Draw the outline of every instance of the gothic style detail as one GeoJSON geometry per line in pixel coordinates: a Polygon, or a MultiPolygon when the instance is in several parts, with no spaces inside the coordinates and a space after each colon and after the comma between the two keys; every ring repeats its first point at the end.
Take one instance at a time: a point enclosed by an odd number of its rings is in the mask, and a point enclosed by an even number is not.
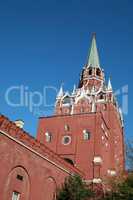
{"type": "Polygon", "coordinates": [[[0,194],[1,199],[18,199],[22,197],[23,199],[28,200],[30,195],[32,200],[44,198],[48,200],[52,200],[56,188],[61,185],[64,180],[68,175],[79,174],[87,183],[91,183],[98,188],[106,188],[106,184],[105,180],[111,176],[115,176],[121,174],[125,170],[124,145],[124,125],[122,111],[119,107],[113,91],[110,78],[107,85],[104,75],[104,71],[101,66],[97,48],[95,35],[93,35],[92,42],[87,61],[82,70],[78,87],[74,86],[72,92],[64,92],[62,85],[57,96],[55,106],[55,112],[53,116],[45,117],[40,117],[37,135],[35,138],[26,133],[22,128],[23,122],[19,121],[13,123],[3,116],[0,115],[0,163],[1,167],[0,174],[1,179],[0,186],[0,194]]]}
{"type": "Polygon", "coordinates": [[[102,105],[103,103],[106,104],[111,101],[116,107],[116,101],[115,103],[111,82],[110,78],[107,85],[104,76],[104,70],[101,68],[99,58],[96,42],[96,38],[94,33],[92,40],[92,42],[89,55],[87,61],[86,65],[83,68],[80,78],[79,85],[77,88],[74,84],[74,87],[72,92],[70,95],[68,92],[64,93],[62,86],[57,96],[55,108],[55,115],[77,114],[82,113],[93,113],[97,111],[103,111],[105,106],[102,105]]]}
{"type": "Polygon", "coordinates": [[[106,82],[104,71],[102,68],[99,56],[96,41],[96,37],[94,33],[93,35],[91,45],[87,59],[86,63],[83,67],[81,73],[78,86],[74,86],[71,92],[65,92],[62,87],[61,87],[56,99],[54,116],[41,118],[39,125],[39,129],[37,137],[41,142],[44,142],[44,136],[40,134],[41,130],[45,129],[50,131],[53,135],[51,143],[46,142],[45,144],[63,158],[67,158],[74,161],[74,166],[77,166],[81,171],[85,172],[85,180],[93,180],[93,183],[101,183],[101,180],[105,180],[105,176],[111,176],[124,170],[124,156],[123,119],[122,112],[118,105],[116,98],[114,94],[110,78],[106,82]],[[111,167],[112,171],[108,171],[111,167]],[[117,153],[117,158],[114,157],[117,153]]]}
{"type": "Polygon", "coordinates": [[[112,86],[110,78],[109,77],[108,86],[108,91],[112,91],[112,86]]]}

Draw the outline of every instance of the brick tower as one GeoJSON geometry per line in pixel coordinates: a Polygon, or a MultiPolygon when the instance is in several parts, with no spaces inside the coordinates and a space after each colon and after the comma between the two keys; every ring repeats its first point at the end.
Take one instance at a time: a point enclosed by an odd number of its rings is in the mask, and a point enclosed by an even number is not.
{"type": "Polygon", "coordinates": [[[102,183],[107,177],[116,175],[120,172],[124,170],[124,147],[123,124],[123,119],[121,110],[119,108],[114,95],[110,79],[109,80],[107,85],[105,81],[104,70],[101,68],[98,53],[95,34],[93,34],[91,46],[86,65],[84,66],[82,70],[78,87],[74,86],[72,93],[64,92],[62,87],[61,87],[56,99],[55,108],[55,114],[50,117],[41,117],[39,121],[38,133],[37,134],[37,139],[63,158],[68,162],[75,166],[84,172],[86,181],[96,183],[102,183]]]}

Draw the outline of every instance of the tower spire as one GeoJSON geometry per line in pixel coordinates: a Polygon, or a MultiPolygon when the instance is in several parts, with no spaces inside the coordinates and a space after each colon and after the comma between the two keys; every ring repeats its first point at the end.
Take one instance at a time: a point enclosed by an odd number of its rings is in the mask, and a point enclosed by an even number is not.
{"type": "Polygon", "coordinates": [[[62,97],[64,93],[62,84],[60,88],[60,89],[57,95],[57,98],[61,98],[62,97]]]}
{"type": "Polygon", "coordinates": [[[112,91],[112,87],[111,80],[109,77],[108,84],[108,90],[112,91]]]}
{"type": "Polygon", "coordinates": [[[94,32],[92,38],[91,46],[87,61],[87,67],[93,67],[100,68],[99,56],[98,53],[96,41],[96,35],[94,32]]]}

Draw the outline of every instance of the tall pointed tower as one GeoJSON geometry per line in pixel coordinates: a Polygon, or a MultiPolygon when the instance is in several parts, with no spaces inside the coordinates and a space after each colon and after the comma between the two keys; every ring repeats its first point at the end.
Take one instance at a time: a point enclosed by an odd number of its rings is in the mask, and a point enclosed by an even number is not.
{"type": "Polygon", "coordinates": [[[108,84],[106,84],[105,79],[104,72],[100,64],[96,41],[96,36],[93,34],[91,46],[86,64],[83,68],[81,74],[78,87],[74,87],[72,93],[64,92],[63,88],[61,87],[56,99],[55,108],[55,114],[50,117],[44,117],[40,118],[38,130],[37,139],[44,143],[56,153],[62,157],[68,162],[84,172],[86,181],[96,183],[100,183],[104,184],[105,179],[111,176],[115,176],[124,170],[124,147],[123,124],[123,120],[122,115],[119,111],[118,105],[115,99],[110,79],[109,80],[108,84]]]}
{"type": "Polygon", "coordinates": [[[96,43],[96,39],[95,34],[93,34],[91,46],[87,60],[86,64],[83,68],[80,77],[78,88],[74,88],[74,89],[71,95],[68,92],[64,93],[63,92],[62,86],[57,97],[55,112],[56,115],[71,114],[94,112],[96,111],[96,110],[97,105],[99,110],[102,105],[101,102],[105,100],[106,99],[113,101],[113,94],[111,90],[108,94],[108,89],[105,82],[104,75],[104,71],[101,69],[100,64],[98,52],[96,43]],[[98,104],[100,101],[100,105],[98,105],[98,104]]]}

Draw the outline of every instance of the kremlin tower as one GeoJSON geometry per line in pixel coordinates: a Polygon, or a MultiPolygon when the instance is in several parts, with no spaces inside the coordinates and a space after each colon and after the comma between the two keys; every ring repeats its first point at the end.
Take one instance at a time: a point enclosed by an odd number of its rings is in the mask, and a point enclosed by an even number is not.
{"type": "Polygon", "coordinates": [[[55,199],[56,190],[63,184],[66,177],[76,174],[80,175],[85,182],[97,188],[100,192],[108,188],[106,180],[110,177],[118,176],[125,169],[124,142],[124,130],[122,113],[115,98],[110,79],[109,78],[108,84],[106,84],[104,71],[100,64],[95,35],[93,35],[89,55],[86,64],[82,70],[78,86],[75,85],[72,92],[64,92],[63,87],[61,87],[57,96],[55,104],[55,110],[53,116],[47,117],[40,117],[37,134],[36,138],[35,138],[27,133],[23,129],[24,122],[20,120],[13,122],[4,116],[0,114],[0,167],[1,165],[0,175],[1,179],[0,184],[0,199],[5,200],[13,199],[14,200],[38,200],[51,200],[55,199]]]}
{"type": "Polygon", "coordinates": [[[46,145],[50,149],[69,163],[83,172],[85,173],[85,181],[95,183],[104,183],[104,180],[108,177],[116,176],[117,175],[124,170],[124,146],[123,123],[123,118],[112,89],[111,80],[109,79],[107,85],[106,83],[104,71],[101,67],[97,47],[95,34],[93,34],[89,55],[86,63],[82,70],[79,82],[78,87],[74,86],[72,93],[64,92],[63,87],[61,87],[57,96],[55,104],[55,111],[53,116],[49,117],[41,117],[39,120],[37,138],[41,143],[46,145]]]}

